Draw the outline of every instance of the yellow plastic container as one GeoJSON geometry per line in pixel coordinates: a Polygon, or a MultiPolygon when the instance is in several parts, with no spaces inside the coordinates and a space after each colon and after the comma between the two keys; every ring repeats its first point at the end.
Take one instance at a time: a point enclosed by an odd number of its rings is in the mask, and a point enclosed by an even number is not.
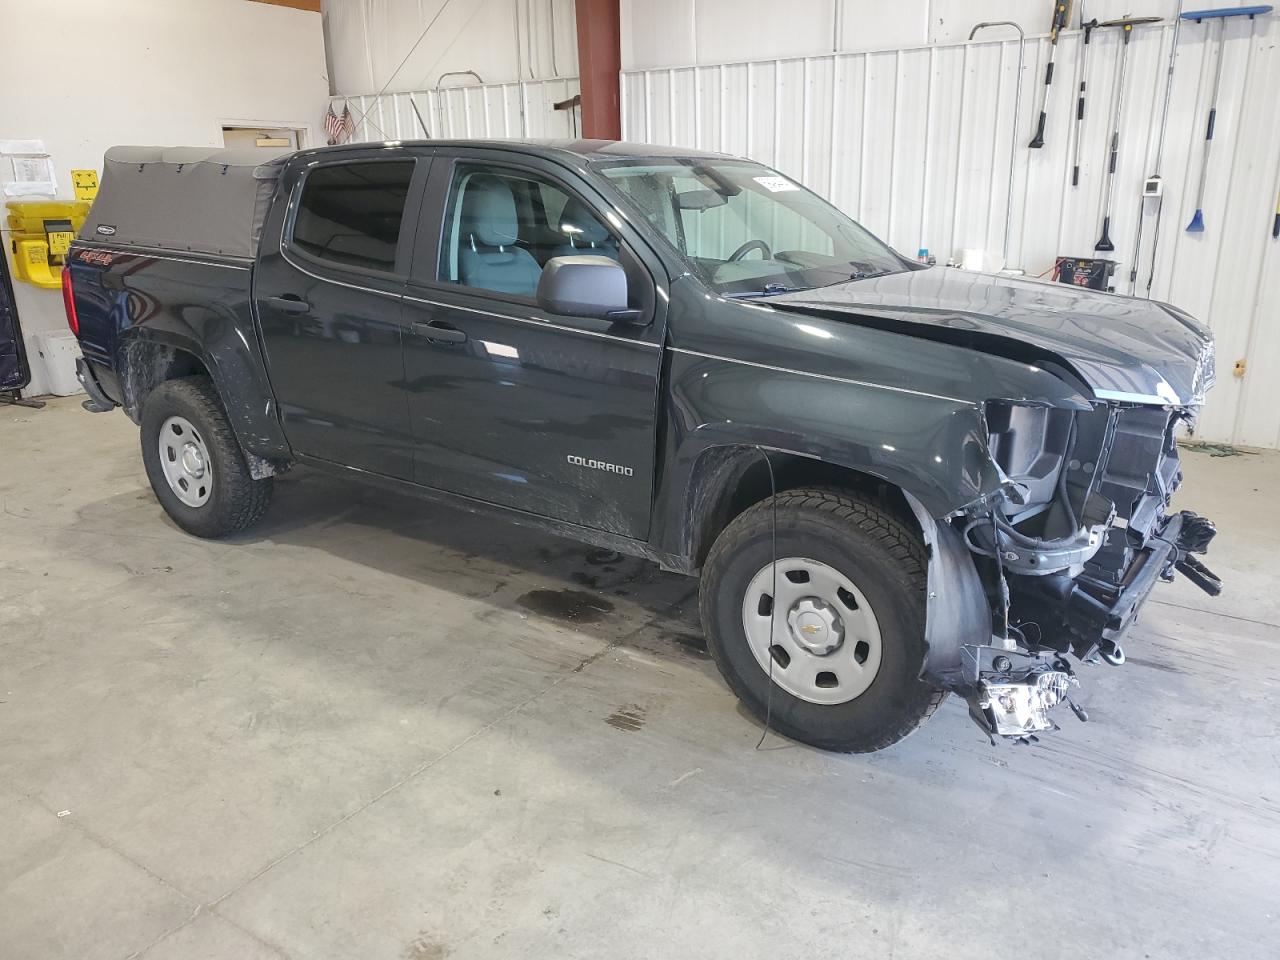
{"type": "Polygon", "coordinates": [[[44,288],[59,288],[63,260],[72,242],[83,224],[91,205],[88,201],[26,200],[12,200],[5,203],[8,210],[7,221],[14,260],[14,278],[44,288]]]}

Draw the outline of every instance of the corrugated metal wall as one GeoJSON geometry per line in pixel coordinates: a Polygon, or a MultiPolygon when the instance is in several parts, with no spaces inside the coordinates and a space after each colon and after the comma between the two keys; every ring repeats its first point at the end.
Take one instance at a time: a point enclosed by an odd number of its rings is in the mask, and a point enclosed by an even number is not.
{"type": "Polygon", "coordinates": [[[463,3],[452,0],[324,0],[324,11],[331,89],[338,93],[385,90],[400,93],[433,88],[442,77],[461,71],[477,71],[482,78],[477,83],[506,83],[573,76],[578,74],[575,0],[469,0],[463,3]]]}
{"type": "MultiPolygon", "coordinates": [[[[1097,30],[1089,47],[1087,108],[1081,143],[1081,184],[1069,186],[1081,34],[1065,33],[1060,37],[1045,148],[1028,150],[1051,46],[1046,37],[1026,40],[1021,107],[1014,119],[1019,43],[993,31],[964,44],[623,73],[621,78],[624,138],[722,151],[756,158],[809,185],[905,253],[927,246],[942,262],[968,248],[984,249],[1000,261],[1009,189],[1011,135],[1015,136],[1009,264],[1034,276],[1051,270],[1057,255],[1093,256],[1102,217],[1105,172],[1122,40],[1120,30],[1097,30]]],[[[1151,296],[1175,303],[1211,324],[1218,338],[1218,383],[1201,422],[1200,436],[1255,446],[1280,447],[1280,242],[1269,236],[1280,180],[1280,62],[1275,19],[1228,19],[1222,85],[1205,205],[1205,233],[1185,233],[1193,208],[1217,44],[1206,44],[1206,25],[1184,23],[1179,36],[1171,106],[1161,169],[1166,189],[1151,296]],[[1244,377],[1233,375],[1237,360],[1246,361],[1244,377]]],[[[1127,294],[1143,177],[1153,171],[1173,25],[1136,27],[1129,48],[1112,227],[1117,290],[1127,294]]],[[[1155,201],[1147,201],[1137,293],[1144,294],[1153,242],[1155,201]]]]}
{"type": "Polygon", "coordinates": [[[578,77],[516,83],[458,86],[410,92],[332,98],[331,105],[340,116],[345,102],[357,124],[351,140],[362,142],[430,137],[485,138],[558,138],[578,135],[579,109],[555,110],[552,105],[570,99],[580,91],[578,77]]]}

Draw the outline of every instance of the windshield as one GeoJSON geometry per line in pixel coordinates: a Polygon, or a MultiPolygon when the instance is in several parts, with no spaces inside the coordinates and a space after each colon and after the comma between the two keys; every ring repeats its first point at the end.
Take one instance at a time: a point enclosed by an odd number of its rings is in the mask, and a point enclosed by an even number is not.
{"type": "Polygon", "coordinates": [[[598,168],[675,247],[705,282],[723,296],[765,296],[905,270],[904,261],[885,244],[821,198],[776,172],[750,161],[664,158],[615,161],[598,168]]]}

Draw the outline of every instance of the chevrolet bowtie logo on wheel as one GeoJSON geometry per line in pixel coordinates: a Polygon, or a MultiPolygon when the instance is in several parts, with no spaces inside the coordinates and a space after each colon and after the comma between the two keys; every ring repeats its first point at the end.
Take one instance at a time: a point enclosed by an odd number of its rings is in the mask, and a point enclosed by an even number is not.
{"type": "Polygon", "coordinates": [[[567,462],[573,465],[629,477],[633,476],[634,472],[633,468],[594,459],[588,459],[575,455],[567,455],[567,462]]]}

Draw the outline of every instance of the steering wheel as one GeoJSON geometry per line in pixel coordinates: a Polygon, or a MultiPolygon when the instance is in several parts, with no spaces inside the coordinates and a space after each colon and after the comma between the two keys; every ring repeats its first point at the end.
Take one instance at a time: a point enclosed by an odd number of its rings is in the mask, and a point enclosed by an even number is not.
{"type": "Polygon", "coordinates": [[[744,243],[740,246],[732,253],[727,262],[736,262],[741,260],[748,253],[755,249],[760,249],[764,259],[772,259],[772,253],[769,247],[764,241],[757,239],[753,239],[744,243]]]}

